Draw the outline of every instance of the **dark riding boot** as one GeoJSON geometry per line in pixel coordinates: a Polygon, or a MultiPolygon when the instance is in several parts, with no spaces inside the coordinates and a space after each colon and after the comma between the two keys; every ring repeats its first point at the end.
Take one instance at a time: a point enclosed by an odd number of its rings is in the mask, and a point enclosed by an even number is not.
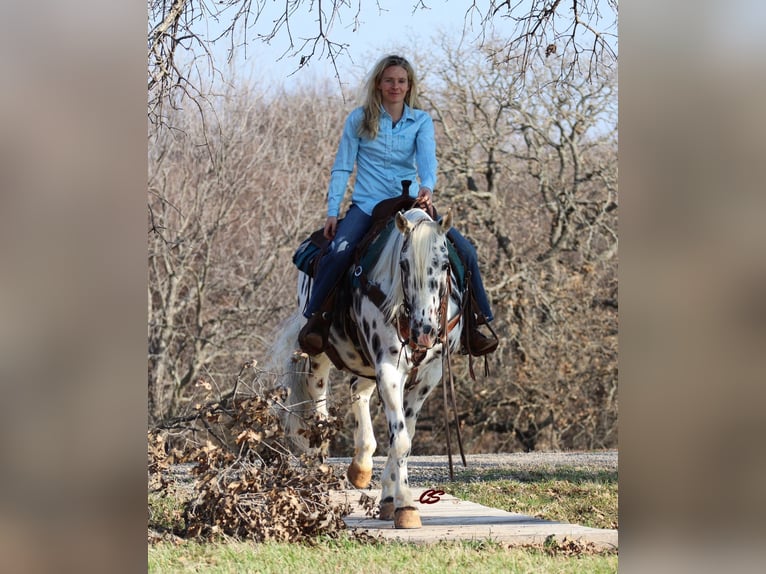
{"type": "Polygon", "coordinates": [[[326,312],[317,312],[312,314],[303,327],[300,332],[298,338],[299,345],[302,351],[309,355],[317,355],[326,350],[331,320],[326,312]]]}

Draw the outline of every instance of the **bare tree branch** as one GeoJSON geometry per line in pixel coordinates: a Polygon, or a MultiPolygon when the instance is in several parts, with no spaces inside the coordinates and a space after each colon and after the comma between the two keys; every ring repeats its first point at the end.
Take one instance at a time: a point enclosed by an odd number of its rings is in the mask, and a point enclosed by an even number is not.
{"type": "MultiPolygon", "coordinates": [[[[149,116],[152,123],[163,123],[166,105],[177,106],[181,97],[197,98],[202,95],[202,78],[222,75],[212,55],[212,46],[221,41],[229,41],[229,61],[237,49],[242,48],[246,54],[251,39],[283,46],[281,57],[293,60],[294,74],[319,58],[328,59],[340,83],[339,60],[348,53],[349,44],[337,40],[341,21],[351,22],[354,31],[361,31],[361,0],[282,0],[279,4],[265,0],[230,0],[214,3],[203,0],[149,0],[148,63],[149,116]],[[294,21],[309,17],[315,24],[314,31],[305,37],[297,37],[293,29],[294,21]],[[222,30],[211,38],[203,34],[210,24],[222,24],[222,30]],[[206,63],[206,70],[191,73],[190,66],[201,57],[206,63]]],[[[617,0],[607,0],[608,14],[601,14],[599,0],[573,0],[569,3],[558,0],[534,0],[530,3],[490,0],[484,4],[474,0],[465,4],[464,31],[477,19],[481,28],[477,38],[480,48],[491,37],[493,23],[508,20],[515,24],[515,33],[494,49],[498,58],[514,62],[521,78],[533,62],[567,52],[575,56],[561,62],[561,77],[571,77],[578,69],[581,57],[588,53],[588,75],[612,64],[616,59],[616,32],[617,0]]],[[[412,1],[412,13],[429,8],[424,1],[412,1]]],[[[379,12],[387,10],[385,0],[377,0],[375,6],[379,12]]]]}

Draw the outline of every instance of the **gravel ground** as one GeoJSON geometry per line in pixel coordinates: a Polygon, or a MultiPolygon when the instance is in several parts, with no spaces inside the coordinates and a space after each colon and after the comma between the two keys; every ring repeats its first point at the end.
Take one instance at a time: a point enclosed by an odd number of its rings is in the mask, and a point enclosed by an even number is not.
{"type": "MultiPolygon", "coordinates": [[[[567,452],[495,453],[466,455],[467,467],[463,467],[459,453],[453,454],[453,467],[456,480],[476,472],[493,471],[493,478],[500,478],[507,471],[509,479],[514,473],[536,470],[554,470],[558,468],[576,469],[583,471],[618,471],[618,450],[609,451],[567,452]]],[[[450,480],[448,456],[410,456],[408,463],[409,482],[413,486],[425,486],[438,482],[446,482],[450,480]]],[[[184,485],[192,487],[191,464],[180,464],[170,467],[168,474],[179,486],[184,485]]],[[[379,480],[386,458],[382,456],[375,456],[374,460],[372,488],[380,488],[379,480]]],[[[344,475],[347,468],[351,461],[351,457],[329,457],[326,462],[335,467],[344,475]]]]}
{"type": "MultiPolygon", "coordinates": [[[[503,474],[506,470],[511,477],[514,472],[537,470],[554,470],[560,468],[575,469],[585,471],[618,471],[618,450],[609,451],[567,452],[494,453],[466,455],[467,467],[463,467],[459,453],[453,455],[453,467],[456,478],[475,472],[495,471],[492,475],[503,474]]],[[[449,481],[449,463],[447,455],[441,456],[410,456],[408,463],[408,473],[411,486],[422,486],[432,482],[449,481]]],[[[378,487],[380,474],[385,464],[385,457],[380,456],[373,459],[373,487],[378,487]]],[[[328,459],[327,463],[341,468],[343,472],[351,461],[350,457],[333,457],[328,459]]]]}

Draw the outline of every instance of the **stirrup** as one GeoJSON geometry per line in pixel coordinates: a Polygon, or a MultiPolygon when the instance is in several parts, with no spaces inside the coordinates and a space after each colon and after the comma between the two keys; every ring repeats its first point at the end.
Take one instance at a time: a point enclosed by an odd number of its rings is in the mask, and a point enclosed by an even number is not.
{"type": "Polygon", "coordinates": [[[487,337],[474,326],[468,333],[467,338],[467,349],[468,353],[474,356],[482,356],[494,352],[497,347],[499,342],[496,336],[494,337],[487,337]]]}

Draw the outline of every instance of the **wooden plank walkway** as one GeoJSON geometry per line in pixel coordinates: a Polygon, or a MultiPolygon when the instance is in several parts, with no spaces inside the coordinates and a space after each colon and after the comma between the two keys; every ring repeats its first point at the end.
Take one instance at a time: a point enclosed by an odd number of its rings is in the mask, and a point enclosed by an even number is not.
{"type": "Polygon", "coordinates": [[[560,543],[567,539],[585,543],[592,543],[597,549],[618,549],[618,530],[591,528],[577,525],[549,521],[484,506],[468,501],[463,501],[447,494],[439,495],[440,500],[432,504],[417,503],[426,488],[412,488],[423,526],[419,529],[396,530],[391,521],[382,521],[369,517],[361,501],[364,495],[380,500],[380,490],[346,490],[335,493],[336,500],[348,503],[354,509],[344,520],[350,530],[373,536],[421,544],[442,541],[467,541],[490,540],[511,545],[541,544],[551,537],[560,543]]]}

